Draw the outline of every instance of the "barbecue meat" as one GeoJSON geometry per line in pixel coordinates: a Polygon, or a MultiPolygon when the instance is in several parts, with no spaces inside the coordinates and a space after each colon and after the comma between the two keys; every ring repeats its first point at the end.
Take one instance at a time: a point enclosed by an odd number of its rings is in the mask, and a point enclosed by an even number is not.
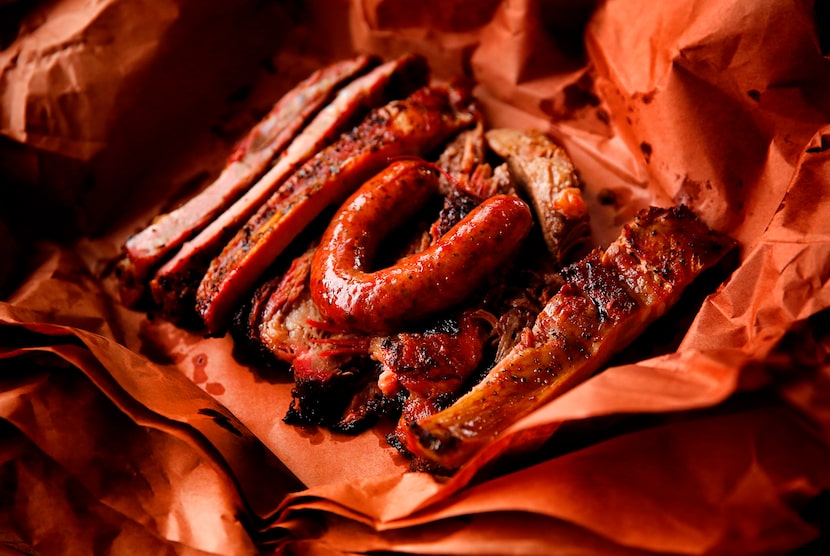
{"type": "Polygon", "coordinates": [[[562,263],[573,249],[587,240],[590,233],[588,212],[582,196],[581,187],[574,167],[568,153],[539,130],[493,129],[485,133],[489,145],[497,154],[505,159],[518,185],[530,198],[549,250],[555,261],[562,263]]]}
{"type": "Polygon", "coordinates": [[[408,426],[437,412],[453,400],[471,375],[477,370],[483,359],[485,346],[492,331],[492,319],[482,311],[471,309],[441,319],[422,331],[403,332],[390,336],[374,338],[371,345],[372,358],[381,364],[381,372],[377,382],[381,391],[389,398],[395,398],[403,391],[401,414],[394,436],[396,445],[404,440],[408,426]]]}
{"type": "Polygon", "coordinates": [[[618,239],[604,251],[595,250],[583,260],[564,269],[562,275],[565,283],[537,318],[532,328],[524,330],[518,343],[476,386],[450,407],[411,426],[407,435],[406,450],[445,469],[453,469],[462,465],[482,447],[501,434],[506,428],[598,370],[613,354],[626,346],[678,299],[681,293],[700,272],[716,263],[735,244],[728,237],[710,230],[685,206],[674,208],[650,208],[639,214],[633,224],[626,226],[618,239]]]}
{"type": "Polygon", "coordinates": [[[151,273],[186,241],[206,226],[227,208],[258,178],[269,168],[275,158],[300,131],[309,119],[331,101],[338,88],[378,63],[376,57],[358,56],[331,65],[316,71],[278,100],[270,111],[236,146],[219,177],[205,189],[175,210],[157,217],[151,225],[128,239],[125,244],[126,258],[121,267],[122,299],[130,305],[138,300],[151,273]]]}
{"type": "Polygon", "coordinates": [[[194,293],[212,258],[220,252],[223,246],[246,221],[278,188],[295,170],[365,116],[368,111],[392,100],[404,97],[426,84],[429,72],[425,59],[415,55],[406,55],[382,65],[344,87],[336,96],[308,125],[280,155],[273,167],[252,186],[244,195],[218,216],[194,238],[183,245],[180,251],[159,269],[151,284],[154,300],[161,305],[166,317],[176,320],[194,313],[194,293]]]}
{"type": "Polygon", "coordinates": [[[328,206],[341,202],[371,176],[387,165],[392,157],[427,154],[474,120],[468,95],[444,87],[432,86],[420,89],[405,100],[393,102],[371,112],[360,125],[317,154],[291,176],[245,225],[212,262],[196,293],[197,309],[209,331],[216,332],[224,327],[234,306],[260,278],[263,272],[303,229],[328,206]]]}

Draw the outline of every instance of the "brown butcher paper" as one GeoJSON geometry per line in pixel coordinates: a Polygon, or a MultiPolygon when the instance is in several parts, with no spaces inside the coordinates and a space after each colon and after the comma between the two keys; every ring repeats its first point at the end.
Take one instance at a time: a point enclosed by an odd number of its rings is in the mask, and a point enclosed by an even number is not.
{"type": "Polygon", "coordinates": [[[272,2],[0,1],[0,179],[4,191],[0,211],[0,380],[0,545],[6,553],[348,554],[372,551],[414,554],[784,554],[827,549],[830,472],[830,91],[830,13],[819,1],[682,0],[678,2],[526,0],[400,2],[396,0],[272,2]],[[409,461],[386,443],[387,423],[355,436],[283,423],[293,384],[285,371],[260,367],[237,350],[229,336],[211,337],[120,304],[114,268],[126,238],[212,181],[236,142],[283,92],[316,68],[358,52],[389,59],[409,51],[426,56],[436,81],[469,78],[490,127],[540,128],[568,149],[584,185],[595,245],[606,246],[642,206],[686,203],[710,226],[736,239],[738,250],[606,369],[516,423],[451,477],[409,471],[409,461]]]}

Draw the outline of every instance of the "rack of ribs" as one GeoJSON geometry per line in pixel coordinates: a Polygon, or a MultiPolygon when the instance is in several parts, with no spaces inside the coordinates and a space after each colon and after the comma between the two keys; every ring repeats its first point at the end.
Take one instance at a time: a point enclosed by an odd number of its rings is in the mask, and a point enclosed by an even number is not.
{"type": "Polygon", "coordinates": [[[411,425],[407,433],[405,448],[412,454],[444,469],[457,469],[510,426],[600,369],[613,354],[624,348],[677,301],[684,289],[704,270],[715,265],[735,244],[730,238],[710,229],[685,206],[668,208],[649,208],[640,213],[632,223],[624,227],[620,237],[604,251],[595,250],[582,260],[563,269],[564,284],[545,307],[530,329],[525,329],[519,342],[480,382],[448,408],[411,425]]]}

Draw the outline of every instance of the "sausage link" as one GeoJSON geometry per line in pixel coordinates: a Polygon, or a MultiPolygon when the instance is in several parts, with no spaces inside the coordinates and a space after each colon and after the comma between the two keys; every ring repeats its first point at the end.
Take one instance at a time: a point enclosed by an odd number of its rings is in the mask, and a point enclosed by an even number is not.
{"type": "Polygon", "coordinates": [[[529,207],[517,197],[510,195],[497,195],[486,200],[436,242],[422,252],[404,257],[391,267],[369,272],[379,242],[388,232],[414,214],[438,188],[438,176],[427,162],[406,160],[394,163],[363,186],[341,207],[324,234],[311,266],[311,296],[324,315],[344,328],[372,334],[385,334],[400,329],[402,324],[419,320],[457,304],[465,299],[497,269],[507,261],[530,230],[532,219],[529,207]]]}

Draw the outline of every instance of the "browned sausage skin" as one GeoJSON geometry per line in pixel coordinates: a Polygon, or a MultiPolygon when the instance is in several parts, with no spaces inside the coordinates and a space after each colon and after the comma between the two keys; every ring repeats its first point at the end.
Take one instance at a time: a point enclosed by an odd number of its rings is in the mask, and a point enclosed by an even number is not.
{"type": "Polygon", "coordinates": [[[466,93],[455,88],[435,85],[421,88],[402,101],[394,101],[374,110],[356,127],[316,154],[282,184],[225,246],[220,254],[212,260],[196,291],[196,308],[209,332],[216,333],[226,326],[233,308],[298,234],[328,207],[338,205],[362,184],[396,157],[428,153],[474,121],[475,114],[466,93]]]}
{"type": "Polygon", "coordinates": [[[386,333],[460,303],[510,258],[530,229],[532,217],[528,206],[516,196],[497,195],[486,200],[433,245],[421,252],[403,258],[391,267],[369,271],[379,240],[416,211],[438,189],[438,174],[428,162],[414,160],[403,160],[394,163],[366,183],[340,209],[325,232],[311,266],[311,297],[325,316],[344,328],[369,333],[386,333]]]}

